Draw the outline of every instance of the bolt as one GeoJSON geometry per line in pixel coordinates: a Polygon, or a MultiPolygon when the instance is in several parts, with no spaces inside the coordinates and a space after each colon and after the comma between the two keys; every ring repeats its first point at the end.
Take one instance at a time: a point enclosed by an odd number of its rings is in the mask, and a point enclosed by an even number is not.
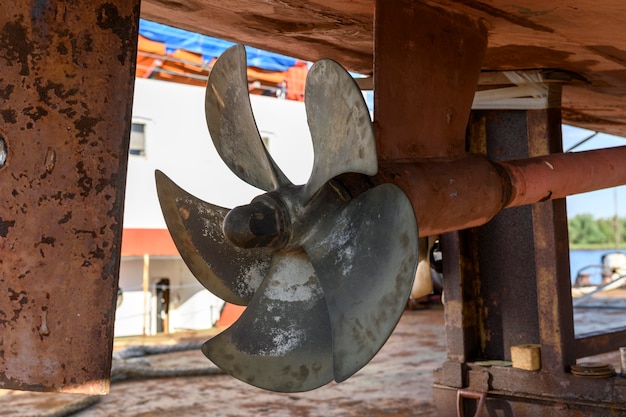
{"type": "Polygon", "coordinates": [[[53,171],[56,161],[56,152],[52,149],[49,148],[45,159],[45,164],[46,170],[49,174],[53,171]]]}

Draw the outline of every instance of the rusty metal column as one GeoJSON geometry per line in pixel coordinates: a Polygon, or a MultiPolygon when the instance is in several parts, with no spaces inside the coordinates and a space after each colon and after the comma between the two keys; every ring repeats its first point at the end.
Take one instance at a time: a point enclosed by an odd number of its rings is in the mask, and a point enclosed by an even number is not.
{"type": "MultiPolygon", "coordinates": [[[[482,319],[489,332],[483,335],[483,359],[510,359],[510,347],[517,344],[540,343],[542,348],[542,366],[544,370],[563,372],[575,362],[573,320],[569,271],[569,253],[565,199],[557,199],[503,210],[487,224],[477,229],[478,258],[483,304],[482,319]]],[[[529,158],[561,152],[560,107],[537,110],[517,111],[494,110],[473,112],[470,123],[477,135],[485,138],[469,137],[473,143],[486,143],[486,155],[493,161],[529,158]]],[[[559,89],[550,94],[561,94],[559,89]]]]}
{"type": "Polygon", "coordinates": [[[0,388],[93,393],[104,393],[108,390],[119,265],[128,141],[130,128],[139,10],[139,0],[77,1],[9,1],[0,10],[0,155],[6,149],[0,170],[0,388]]]}
{"type": "MultiPolygon", "coordinates": [[[[576,363],[570,270],[569,245],[566,202],[564,198],[532,204],[532,210],[534,234],[537,304],[541,351],[542,369],[558,373],[566,372],[572,364],[576,363]]],[[[534,154],[545,154],[562,152],[561,118],[560,108],[551,108],[528,112],[529,143],[534,154]]]]}
{"type": "MultiPolygon", "coordinates": [[[[534,260],[535,253],[532,206],[527,205],[503,210],[484,226],[477,228],[470,238],[474,242],[462,241],[462,245],[470,244],[477,246],[477,257],[472,261],[479,264],[481,309],[479,313],[484,331],[481,335],[481,356],[473,359],[493,359],[510,360],[510,347],[513,345],[539,342],[538,319],[536,303],[537,294],[535,282],[536,274],[534,260]]],[[[473,111],[470,121],[470,134],[468,139],[472,148],[478,152],[484,152],[491,161],[499,161],[524,158],[535,156],[530,142],[528,112],[520,110],[473,111]]]]}
{"type": "MultiPolygon", "coordinates": [[[[542,369],[558,374],[564,372],[575,361],[573,323],[569,277],[569,255],[565,201],[561,199],[503,210],[484,226],[444,235],[442,239],[444,262],[448,361],[435,376],[435,397],[444,403],[453,397],[451,389],[472,386],[483,392],[491,389],[491,382],[486,382],[485,372],[466,368],[464,363],[480,360],[510,360],[510,347],[517,344],[540,343],[542,351],[542,369]]],[[[470,118],[468,145],[472,151],[485,154],[491,161],[503,161],[557,153],[561,151],[560,108],[521,111],[505,110],[474,111],[470,118]]],[[[525,384],[530,386],[535,376],[530,372],[520,386],[520,381],[498,381],[499,386],[522,397],[525,384]]],[[[454,415],[454,410],[442,406],[439,410],[442,415],[454,415]]]]}

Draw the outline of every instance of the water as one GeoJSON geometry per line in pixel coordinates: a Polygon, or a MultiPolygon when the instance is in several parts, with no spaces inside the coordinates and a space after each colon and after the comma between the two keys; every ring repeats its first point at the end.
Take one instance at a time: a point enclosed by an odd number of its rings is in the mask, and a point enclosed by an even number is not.
{"type": "MultiPolygon", "coordinates": [[[[575,333],[578,335],[590,332],[606,332],[626,326],[626,316],[624,312],[626,309],[626,301],[622,298],[607,298],[594,296],[577,305],[574,309],[574,315],[575,333]]],[[[601,261],[602,255],[616,252],[610,249],[603,250],[570,250],[570,269],[572,282],[575,280],[577,272],[582,268],[589,265],[600,265],[601,261]]],[[[600,276],[592,276],[592,283],[599,283],[600,276]]],[[[588,270],[592,273],[599,271],[599,268],[588,270]]]]}
{"type": "MultiPolygon", "coordinates": [[[[603,254],[614,252],[613,250],[607,249],[600,250],[570,250],[570,265],[571,279],[574,283],[578,271],[586,266],[591,265],[601,265],[601,259],[603,254]]],[[[594,273],[598,269],[593,269],[589,271],[594,273]]]]}

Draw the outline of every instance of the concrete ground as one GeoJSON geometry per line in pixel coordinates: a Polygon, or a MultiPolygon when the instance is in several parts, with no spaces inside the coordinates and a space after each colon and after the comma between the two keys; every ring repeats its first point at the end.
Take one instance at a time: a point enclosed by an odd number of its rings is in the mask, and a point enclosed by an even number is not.
{"type": "MultiPolygon", "coordinates": [[[[341,384],[332,383],[311,392],[294,394],[283,394],[267,392],[243,383],[227,375],[124,380],[112,383],[110,395],[96,398],[64,394],[38,393],[25,393],[14,391],[0,391],[0,415],[7,417],[25,416],[58,417],[69,415],[72,406],[85,406],[90,401],[94,403],[81,411],[70,414],[77,417],[126,416],[130,417],[219,416],[325,417],[378,416],[436,416],[431,394],[432,372],[445,358],[445,346],[443,310],[436,306],[425,310],[406,311],[393,334],[375,358],[359,372],[341,384]]],[[[197,350],[144,357],[151,363],[151,368],[206,367],[207,359],[197,350]]],[[[167,338],[128,338],[116,341],[116,351],[137,343],[166,345],[175,341],[185,343],[206,340],[207,334],[185,334],[167,338]]]]}
{"type": "MultiPolygon", "coordinates": [[[[340,384],[332,383],[311,392],[294,394],[271,393],[245,384],[227,375],[197,376],[121,380],[112,383],[110,394],[102,397],[0,390],[0,415],[7,417],[100,417],[107,416],[132,417],[224,416],[320,417],[405,416],[430,417],[438,416],[432,401],[432,371],[441,365],[445,358],[444,316],[441,306],[434,305],[427,309],[406,311],[387,343],[370,363],[351,378],[340,384]]],[[[587,308],[574,309],[577,334],[625,325],[626,291],[622,289],[602,294],[586,302],[587,308]]],[[[198,349],[130,359],[130,363],[135,363],[151,369],[168,371],[185,368],[203,371],[212,366],[198,349]]],[[[182,333],[167,336],[120,338],[115,340],[115,352],[123,352],[131,346],[144,345],[168,346],[184,344],[198,345],[216,332],[211,330],[206,332],[182,333]]],[[[586,360],[600,361],[613,364],[619,373],[620,367],[619,352],[611,352],[591,358],[582,358],[579,362],[586,360]]]]}

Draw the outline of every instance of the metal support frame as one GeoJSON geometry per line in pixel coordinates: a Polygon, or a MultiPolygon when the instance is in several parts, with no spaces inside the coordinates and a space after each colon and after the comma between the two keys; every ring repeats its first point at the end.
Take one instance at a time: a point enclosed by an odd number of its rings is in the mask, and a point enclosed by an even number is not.
{"type": "MultiPolygon", "coordinates": [[[[375,125],[377,130],[380,180],[395,183],[405,191],[414,205],[421,237],[459,229],[463,231],[443,234],[446,333],[448,359],[435,374],[434,397],[441,416],[455,416],[458,390],[487,393],[486,411],[506,415],[561,415],[564,409],[576,411],[567,415],[595,415],[598,406],[616,414],[626,409],[623,403],[625,385],[620,378],[586,379],[568,373],[578,354],[610,345],[606,337],[574,341],[565,196],[626,183],[626,170],[618,169],[626,153],[626,147],[574,155],[561,153],[560,88],[555,84],[546,89],[550,95],[544,108],[529,110],[484,110],[469,113],[486,45],[486,31],[476,22],[424,3],[380,0],[376,4],[375,36],[375,125]],[[528,343],[541,345],[542,370],[534,372],[500,366],[481,366],[480,360],[510,360],[510,347],[528,343]]],[[[467,400],[464,411],[467,416],[476,411],[467,400]]]]}
{"type": "Polygon", "coordinates": [[[103,394],[108,391],[119,266],[128,145],[131,119],[139,12],[139,1],[108,0],[91,2],[35,1],[9,1],[0,8],[0,135],[6,151],[6,160],[0,169],[0,388],[103,394]]]}
{"type": "MultiPolygon", "coordinates": [[[[444,264],[448,361],[435,374],[434,395],[442,416],[455,415],[456,410],[450,405],[459,388],[488,393],[485,408],[489,414],[504,410],[504,415],[562,415],[563,410],[572,410],[568,415],[583,416],[597,415],[598,410],[619,414],[626,411],[623,401],[626,385],[621,378],[590,379],[573,376],[568,370],[581,355],[591,353],[590,347],[584,351],[574,337],[572,303],[569,270],[569,253],[565,201],[561,199],[503,210],[485,226],[443,235],[444,264]],[[510,346],[527,343],[540,344],[542,371],[534,372],[498,366],[482,366],[483,361],[510,360],[510,346]]],[[[505,159],[559,151],[561,143],[559,109],[523,111],[477,111],[472,114],[468,139],[471,148],[486,144],[486,154],[493,159],[505,159]]],[[[617,349],[617,339],[606,336],[595,336],[592,343],[606,349],[617,349]]],[[[466,414],[475,410],[470,401],[466,406],[466,414]]]]}

